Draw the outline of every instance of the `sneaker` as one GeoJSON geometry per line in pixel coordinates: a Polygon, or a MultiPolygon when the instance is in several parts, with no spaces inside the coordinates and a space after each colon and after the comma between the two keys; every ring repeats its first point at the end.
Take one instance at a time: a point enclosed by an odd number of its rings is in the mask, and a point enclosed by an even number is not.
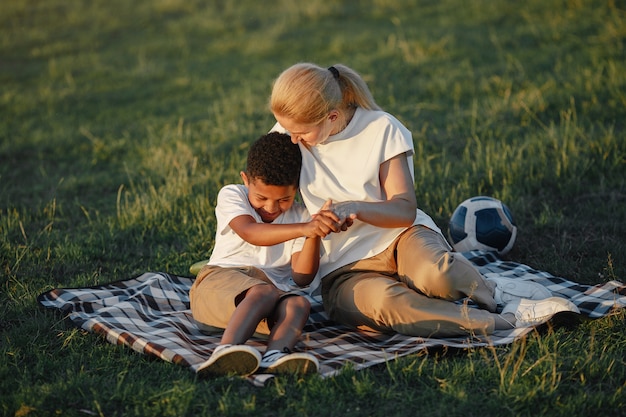
{"type": "Polygon", "coordinates": [[[201,375],[209,374],[214,375],[225,375],[234,374],[244,376],[252,375],[259,367],[261,359],[261,355],[259,351],[249,346],[243,345],[227,345],[219,345],[214,351],[209,359],[198,368],[197,373],[201,375]]]}
{"type": "Polygon", "coordinates": [[[535,300],[540,300],[552,297],[552,293],[543,285],[524,279],[519,279],[499,277],[486,277],[486,281],[494,282],[496,285],[494,293],[494,299],[498,305],[503,306],[520,299],[535,300]]]}
{"type": "Polygon", "coordinates": [[[301,352],[282,352],[275,349],[264,354],[259,367],[266,373],[273,374],[313,374],[318,372],[319,363],[316,357],[310,354],[301,352]]]}
{"type": "Polygon", "coordinates": [[[541,300],[518,299],[506,305],[501,314],[510,313],[515,315],[516,320],[515,327],[533,327],[549,320],[554,316],[559,315],[558,320],[564,323],[573,318],[572,316],[578,317],[580,313],[579,309],[570,301],[560,297],[552,297],[541,300]]]}

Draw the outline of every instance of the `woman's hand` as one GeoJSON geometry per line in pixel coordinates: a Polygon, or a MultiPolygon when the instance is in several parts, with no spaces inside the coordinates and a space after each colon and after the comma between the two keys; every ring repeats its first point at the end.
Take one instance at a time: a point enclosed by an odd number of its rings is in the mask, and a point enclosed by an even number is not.
{"type": "Polygon", "coordinates": [[[331,207],[332,211],[338,219],[338,224],[341,231],[345,231],[352,225],[354,220],[358,218],[358,202],[352,201],[347,201],[334,204],[331,207]]]}

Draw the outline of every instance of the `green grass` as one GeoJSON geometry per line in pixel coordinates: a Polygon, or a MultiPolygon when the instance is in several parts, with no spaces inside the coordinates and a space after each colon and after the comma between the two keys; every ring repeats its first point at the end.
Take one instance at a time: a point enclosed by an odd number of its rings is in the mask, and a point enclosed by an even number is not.
{"type": "Polygon", "coordinates": [[[342,62],[362,72],[380,105],[401,119],[413,132],[416,150],[416,191],[420,205],[444,230],[455,206],[470,195],[487,194],[500,198],[511,208],[521,233],[509,258],[588,285],[614,279],[623,281],[626,274],[626,54],[626,3],[622,1],[397,0],[280,2],[169,0],[143,1],[9,0],[0,4],[0,411],[4,415],[146,416],[221,415],[393,416],[626,415],[625,312],[498,348],[457,352],[437,351],[406,357],[361,372],[348,369],[334,378],[280,378],[263,390],[237,379],[199,380],[186,368],[142,356],[66,325],[60,315],[38,308],[35,296],[51,288],[96,285],[158,270],[187,276],[190,264],[210,254],[215,226],[213,210],[218,189],[226,183],[238,182],[249,142],[268,130],[274,122],[267,106],[272,81],[285,67],[302,60],[327,65],[342,62]]]}

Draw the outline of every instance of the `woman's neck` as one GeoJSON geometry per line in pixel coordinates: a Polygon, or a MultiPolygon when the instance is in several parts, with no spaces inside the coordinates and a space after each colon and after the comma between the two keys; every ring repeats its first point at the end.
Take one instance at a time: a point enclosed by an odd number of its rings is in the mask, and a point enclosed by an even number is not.
{"type": "Polygon", "coordinates": [[[340,115],[336,122],[336,127],[331,130],[331,136],[339,133],[345,129],[348,125],[352,119],[356,111],[356,107],[352,106],[340,110],[340,115]]]}

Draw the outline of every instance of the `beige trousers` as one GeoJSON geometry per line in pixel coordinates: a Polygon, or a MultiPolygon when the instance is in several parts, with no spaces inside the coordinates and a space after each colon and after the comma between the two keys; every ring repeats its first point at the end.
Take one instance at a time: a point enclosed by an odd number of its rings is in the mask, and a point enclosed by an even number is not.
{"type": "Polygon", "coordinates": [[[392,332],[421,337],[436,337],[465,336],[472,333],[490,334],[494,331],[496,303],[493,297],[493,289],[471,263],[460,254],[453,251],[441,234],[422,226],[413,226],[403,233],[383,252],[373,257],[358,261],[338,269],[324,277],[322,284],[322,293],[325,310],[333,320],[358,328],[383,332],[392,332]],[[455,302],[467,298],[473,300],[480,308],[471,307],[455,302]]]}
{"type": "MultiPolygon", "coordinates": [[[[198,274],[190,290],[190,305],[193,317],[199,329],[207,333],[215,333],[222,332],[227,326],[235,310],[244,297],[247,290],[256,285],[274,285],[262,270],[251,266],[233,267],[223,267],[211,265],[206,265],[198,274]]],[[[258,325],[255,332],[256,336],[269,334],[273,323],[268,323],[268,319],[264,319],[258,325]]],[[[283,296],[288,295],[282,291],[276,290],[283,296]]]]}

